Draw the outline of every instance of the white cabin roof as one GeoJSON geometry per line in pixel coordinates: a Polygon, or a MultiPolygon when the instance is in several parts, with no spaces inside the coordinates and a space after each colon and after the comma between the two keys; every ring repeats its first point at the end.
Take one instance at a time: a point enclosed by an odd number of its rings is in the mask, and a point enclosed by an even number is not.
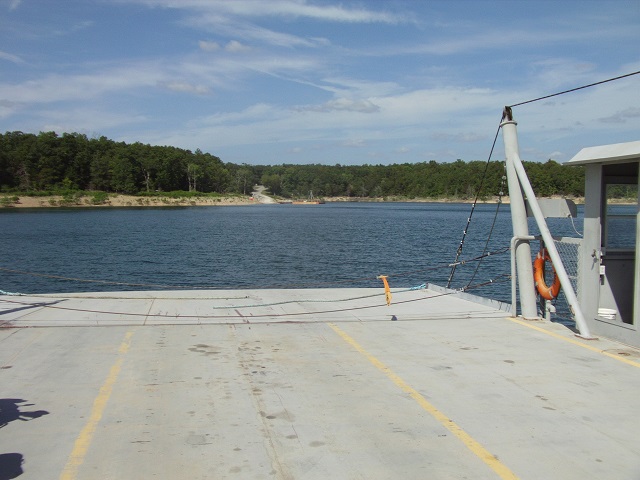
{"type": "Polygon", "coordinates": [[[574,165],[581,165],[595,163],[618,163],[636,159],[640,161],[640,141],[622,143],[597,146],[584,148],[570,160],[565,164],[574,165]]]}

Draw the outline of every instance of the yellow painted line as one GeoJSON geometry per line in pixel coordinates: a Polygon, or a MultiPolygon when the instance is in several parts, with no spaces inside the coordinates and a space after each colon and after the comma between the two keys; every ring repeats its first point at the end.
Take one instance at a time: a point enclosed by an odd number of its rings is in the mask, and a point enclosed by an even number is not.
{"type": "Polygon", "coordinates": [[[75,480],[77,476],[78,470],[84,461],[87,452],[89,448],[96,430],[97,426],[101,419],[121,369],[124,359],[124,355],[128,352],[134,332],[130,330],[125,336],[119,348],[117,360],[113,365],[94,402],[89,419],[77,437],[73,449],[63,470],[60,476],[60,480],[75,480]]]}
{"type": "Polygon", "coordinates": [[[421,394],[408,384],[388,367],[367,351],[346,333],[334,324],[328,324],[342,339],[369,360],[374,366],[388,377],[393,383],[417,402],[420,406],[460,440],[473,453],[498,474],[500,478],[513,480],[518,478],[509,468],[504,465],[492,454],[468,434],[457,424],[425,399],[421,394]]]}
{"type": "Polygon", "coordinates": [[[635,367],[640,368],[640,363],[636,361],[628,359],[616,354],[611,353],[584,342],[578,340],[574,338],[570,338],[545,329],[523,320],[512,317],[505,317],[509,320],[513,322],[527,327],[542,333],[589,350],[609,357],[621,362],[635,367]]]}

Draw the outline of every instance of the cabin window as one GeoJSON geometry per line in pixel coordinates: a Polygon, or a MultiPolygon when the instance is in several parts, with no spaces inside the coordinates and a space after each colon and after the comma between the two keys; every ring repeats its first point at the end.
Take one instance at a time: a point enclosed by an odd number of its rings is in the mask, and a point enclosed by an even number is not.
{"type": "Polygon", "coordinates": [[[606,306],[617,309],[618,321],[628,325],[635,325],[634,314],[634,305],[636,294],[636,254],[638,206],[638,162],[603,165],[603,185],[604,189],[603,202],[603,265],[606,269],[605,278],[607,297],[606,306]]]}
{"type": "Polygon", "coordinates": [[[636,245],[638,202],[638,162],[617,164],[605,165],[603,169],[604,189],[605,193],[604,204],[604,225],[603,245],[608,253],[614,251],[634,253],[636,245]]]}
{"type": "Polygon", "coordinates": [[[605,245],[608,250],[634,250],[636,243],[636,227],[638,196],[638,186],[627,184],[608,184],[606,191],[606,240],[605,245]]]}

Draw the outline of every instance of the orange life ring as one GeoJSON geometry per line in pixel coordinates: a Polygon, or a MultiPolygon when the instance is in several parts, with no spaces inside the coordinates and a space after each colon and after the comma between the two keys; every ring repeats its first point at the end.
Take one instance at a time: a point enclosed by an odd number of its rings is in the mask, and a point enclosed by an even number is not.
{"type": "Polygon", "coordinates": [[[552,300],[558,296],[561,286],[559,278],[557,274],[546,249],[544,249],[538,253],[533,265],[534,273],[534,279],[536,288],[541,297],[547,300],[552,300]],[[554,274],[554,278],[551,286],[547,286],[544,276],[545,268],[545,262],[550,261],[554,274]]]}

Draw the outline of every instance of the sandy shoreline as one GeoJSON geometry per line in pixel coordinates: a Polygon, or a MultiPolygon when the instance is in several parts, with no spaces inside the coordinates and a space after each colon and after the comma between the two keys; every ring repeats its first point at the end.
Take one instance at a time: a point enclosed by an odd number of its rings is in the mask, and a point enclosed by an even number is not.
{"type": "Polygon", "coordinates": [[[10,201],[16,197],[6,196],[9,200],[1,207],[18,208],[88,207],[160,207],[183,206],[226,206],[251,205],[257,203],[249,197],[232,196],[226,197],[195,197],[183,198],[161,197],[144,197],[128,195],[109,195],[105,202],[97,203],[92,196],[83,196],[70,201],[62,196],[53,195],[40,197],[18,196],[18,202],[10,201]]]}
{"type": "MultiPolygon", "coordinates": [[[[112,194],[99,204],[93,196],[84,196],[72,199],[57,195],[32,197],[26,196],[0,195],[0,208],[44,208],[67,207],[181,207],[196,206],[236,206],[277,203],[274,199],[259,192],[255,197],[244,196],[198,197],[179,198],[167,197],[153,197],[112,194]]],[[[347,197],[327,197],[325,202],[354,202],[371,203],[394,202],[421,203],[473,203],[473,199],[431,198],[410,199],[406,198],[369,198],[347,197]]],[[[479,201],[478,203],[494,204],[498,202],[498,197],[491,197],[479,201]]],[[[572,200],[577,204],[585,203],[583,198],[573,198],[572,200]]],[[[510,199],[504,196],[501,202],[508,204],[510,199]]]]}

